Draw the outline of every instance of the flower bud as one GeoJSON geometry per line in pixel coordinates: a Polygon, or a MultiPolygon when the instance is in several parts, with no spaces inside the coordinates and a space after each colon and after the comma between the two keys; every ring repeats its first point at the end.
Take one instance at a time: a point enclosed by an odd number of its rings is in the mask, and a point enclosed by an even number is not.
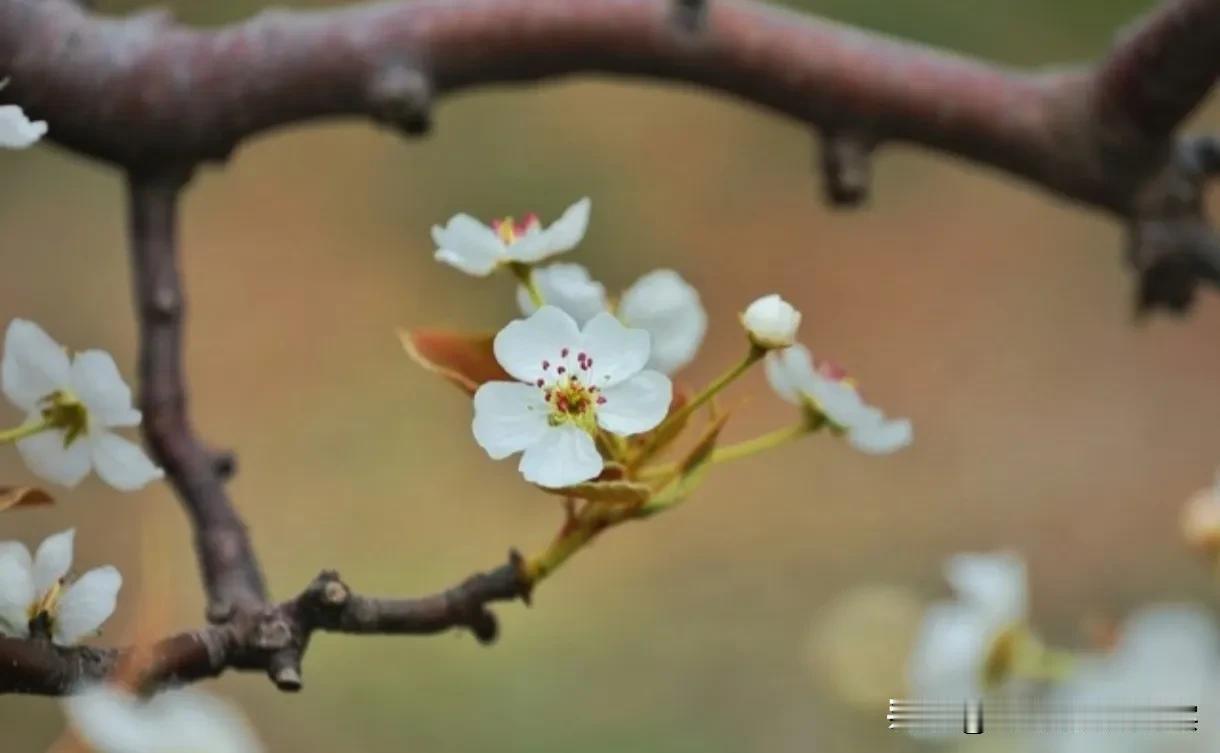
{"type": "Polygon", "coordinates": [[[801,313],[777,294],[772,294],[758,299],[749,305],[740,318],[752,343],[761,348],[769,350],[789,347],[794,344],[797,330],[801,320],[801,313]]]}

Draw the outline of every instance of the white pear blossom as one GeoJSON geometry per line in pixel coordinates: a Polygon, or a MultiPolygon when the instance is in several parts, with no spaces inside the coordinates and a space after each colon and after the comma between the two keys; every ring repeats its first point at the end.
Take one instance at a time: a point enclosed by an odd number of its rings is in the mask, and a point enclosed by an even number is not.
{"type": "Polygon", "coordinates": [[[47,124],[43,121],[31,121],[20,107],[13,105],[2,105],[0,109],[0,148],[19,149],[27,148],[41,139],[47,133],[47,124]]]}
{"type": "Polygon", "coordinates": [[[110,565],[90,570],[71,584],[65,580],[73,559],[74,530],[68,530],[45,539],[33,557],[23,544],[14,541],[0,542],[0,634],[21,638],[29,638],[31,621],[46,620],[54,644],[69,646],[96,632],[115,610],[118,591],[123,583],[120,573],[110,565]]]}
{"type": "Polygon", "coordinates": [[[659,424],[668,411],[673,389],[667,376],[645,368],[649,357],[649,333],[627,328],[607,312],[596,315],[581,329],[570,315],[549,304],[526,319],[511,322],[494,339],[494,353],[502,368],[519,382],[494,381],[483,384],[474,395],[473,431],[477,442],[494,460],[523,452],[519,468],[526,480],[544,487],[563,487],[597,477],[604,465],[593,436],[601,429],[622,436],[648,431],[659,424]]]}
{"type": "Polygon", "coordinates": [[[115,686],[95,685],[65,699],[64,706],[69,722],[81,740],[98,753],[258,753],[264,750],[245,717],[229,704],[197,689],[166,690],[145,701],[115,686]]]}
{"type": "MultiPolygon", "coordinates": [[[[646,274],[624,291],[616,308],[611,306],[604,286],[592,279],[587,269],[579,264],[559,263],[534,271],[534,282],[546,304],[561,308],[582,325],[598,313],[611,310],[626,326],[647,331],[653,340],[647,367],[665,374],[672,374],[692,361],[707,331],[707,316],[697,291],[674,270],[660,269],[646,274]]],[[[537,310],[525,286],[519,286],[517,297],[522,312],[528,315],[537,310]]]]}
{"type": "Polygon", "coordinates": [[[751,303],[741,315],[741,321],[751,340],[756,346],[768,350],[787,347],[793,345],[801,320],[801,313],[776,293],[758,299],[751,303]]]}
{"type": "Polygon", "coordinates": [[[48,423],[51,428],[17,440],[17,448],[28,467],[42,478],[70,487],[79,483],[93,468],[105,482],[122,491],[135,490],[163,476],[163,471],[151,462],[140,447],[109,430],[113,428],[138,426],[142,414],[133,408],[131,392],[120,375],[112,357],[102,350],[87,350],[70,359],[66,351],[33,322],[17,319],[8,326],[0,368],[0,382],[8,400],[27,413],[27,424],[48,423]]]}
{"type": "Polygon", "coordinates": [[[925,613],[908,666],[908,681],[913,697],[936,700],[962,701],[980,697],[1003,677],[1010,651],[1015,650],[1028,614],[1027,576],[1024,561],[1013,553],[961,554],[952,557],[946,562],[945,575],[956,596],[955,600],[932,605],[925,613]]]}
{"type": "Polygon", "coordinates": [[[1057,753],[1214,753],[1220,749],[1220,721],[1215,718],[1215,700],[1220,697],[1220,648],[1216,623],[1204,609],[1184,604],[1160,604],[1144,608],[1125,620],[1120,630],[1118,643],[1109,655],[1084,657],[1077,661],[1071,676],[1055,689],[1050,700],[1059,707],[1142,704],[1199,706],[1199,728],[1197,733],[1147,733],[1115,734],[1111,731],[1078,729],[1049,739],[1045,749],[1057,753]]]}
{"type": "Polygon", "coordinates": [[[510,218],[494,221],[490,227],[466,214],[458,214],[451,218],[444,227],[433,226],[432,237],[437,246],[434,259],[474,276],[486,276],[502,265],[511,263],[534,264],[554,255],[571,250],[583,239],[587,228],[591,203],[588,198],[582,198],[567,209],[557,221],[543,229],[536,215],[531,214],[519,223],[510,218]]]}
{"type": "Polygon", "coordinates": [[[878,409],[866,403],[850,380],[838,369],[827,364],[815,367],[813,355],[805,346],[799,344],[780,350],[773,350],[767,354],[764,365],[769,385],[783,400],[800,405],[809,405],[823,415],[837,429],[844,432],[849,443],[858,450],[871,454],[888,454],[909,445],[914,438],[910,421],[905,419],[889,419],[878,409]]]}

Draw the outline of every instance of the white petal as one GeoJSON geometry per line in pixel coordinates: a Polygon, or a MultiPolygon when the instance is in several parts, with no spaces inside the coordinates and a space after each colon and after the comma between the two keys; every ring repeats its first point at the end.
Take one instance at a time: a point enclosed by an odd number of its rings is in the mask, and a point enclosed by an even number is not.
{"type": "Polygon", "coordinates": [[[535,386],[511,382],[489,382],[480,386],[474,397],[474,416],[472,424],[473,432],[477,442],[492,458],[498,460],[525,449],[541,440],[543,434],[548,428],[549,407],[540,389],[535,386]]]}
{"type": "Polygon", "coordinates": [[[581,350],[593,360],[589,378],[590,382],[603,389],[618,383],[640,372],[648,361],[650,352],[650,335],[644,330],[627,328],[610,313],[602,313],[590,320],[583,330],[581,336],[581,350]]]}
{"type": "Polygon", "coordinates": [[[29,608],[38,597],[33,578],[31,557],[27,548],[18,542],[1,542],[0,547],[0,634],[23,638],[28,636],[29,608]]]}
{"type": "Polygon", "coordinates": [[[574,359],[580,342],[580,330],[571,316],[554,306],[544,306],[525,320],[514,320],[498,333],[494,341],[493,350],[498,362],[508,373],[518,380],[532,384],[538,379],[553,380],[559,364],[564,364],[569,359],[574,359]],[[548,364],[548,368],[543,368],[544,361],[548,364]],[[568,356],[563,355],[564,350],[568,350],[568,356]]]}
{"type": "MultiPolygon", "coordinates": [[[[545,303],[562,309],[582,325],[597,314],[607,310],[605,286],[591,279],[588,269],[578,264],[559,263],[533,270],[534,282],[545,303]]],[[[517,301],[522,312],[527,315],[532,314],[536,309],[526,288],[519,285],[517,292],[517,301]]]]}
{"type": "Polygon", "coordinates": [[[73,360],[71,368],[72,389],[89,410],[91,420],[107,427],[134,426],[140,423],[141,413],[133,408],[131,390],[123,380],[111,355],[103,350],[89,350],[77,354],[73,360]]]}
{"type": "Polygon", "coordinates": [[[32,574],[34,585],[38,594],[45,594],[53,586],[66,576],[72,565],[75,529],[68,529],[45,539],[38,548],[34,556],[32,574]]]}
{"type": "Polygon", "coordinates": [[[644,329],[652,336],[648,367],[667,374],[673,373],[693,359],[706,334],[707,316],[696,290],[674,271],[661,268],[642,277],[623,293],[616,313],[626,326],[644,329]]]}
{"type": "Polygon", "coordinates": [[[459,214],[451,218],[445,227],[433,226],[432,237],[438,248],[434,255],[435,259],[474,276],[487,276],[506,258],[504,244],[493,230],[469,215],[459,214]]]}
{"type": "Polygon", "coordinates": [[[795,404],[801,404],[807,396],[812,397],[810,386],[818,379],[814,369],[813,356],[807,347],[798,344],[787,348],[768,352],[765,358],[764,367],[767,380],[772,388],[782,399],[795,404]]]}
{"type": "Polygon", "coordinates": [[[80,738],[90,749],[103,753],[158,753],[156,746],[161,727],[157,719],[144,713],[146,707],[138,702],[136,698],[115,686],[96,685],[64,699],[63,704],[69,721],[80,738]]]}
{"type": "Polygon", "coordinates": [[[770,349],[788,347],[794,343],[797,330],[801,321],[801,313],[776,293],[758,299],[751,303],[741,316],[741,321],[752,341],[758,346],[770,349]]]}
{"type": "Polygon", "coordinates": [[[1010,552],[998,552],[987,554],[966,553],[954,555],[947,560],[945,566],[945,578],[961,600],[986,614],[997,623],[1013,623],[1023,620],[1028,611],[1028,587],[1025,563],[1020,556],[1010,552]]]}
{"type": "Polygon", "coordinates": [[[0,106],[0,147],[18,149],[29,147],[46,134],[48,125],[43,121],[31,121],[19,106],[12,105],[0,106]]]}
{"type": "Polygon", "coordinates": [[[122,584],[122,578],[118,570],[110,565],[91,570],[70,585],[60,597],[59,606],[53,625],[53,639],[55,643],[65,646],[73,645],[82,639],[97,632],[101,626],[115,611],[118,593],[122,584]]]}
{"type": "Polygon", "coordinates": [[[931,606],[926,612],[908,664],[908,681],[912,697],[928,700],[959,701],[980,697],[982,693],[983,666],[992,637],[993,626],[979,613],[962,604],[943,603],[931,606]]]}
{"type": "Polygon", "coordinates": [[[547,428],[540,441],[526,449],[518,467],[526,480],[543,487],[554,488],[576,484],[596,477],[603,470],[603,461],[591,436],[571,423],[547,428]]]}
{"type": "Polygon", "coordinates": [[[668,377],[656,371],[646,370],[620,383],[603,390],[600,396],[605,398],[605,402],[598,405],[596,409],[597,421],[601,427],[616,434],[629,435],[644,432],[656,427],[665,418],[672,400],[672,385],[668,377]]]}
{"type": "Polygon", "coordinates": [[[98,474],[104,481],[120,491],[135,491],[164,476],[164,471],[151,461],[140,446],[111,432],[103,431],[90,435],[88,441],[92,462],[98,474]]]}
{"type": "Polygon", "coordinates": [[[58,390],[68,387],[70,383],[70,368],[68,354],[36,324],[27,320],[15,319],[9,325],[5,338],[3,358],[0,362],[0,377],[5,395],[12,403],[26,411],[35,411],[41,399],[58,390]]]}
{"type": "Polygon", "coordinates": [[[147,712],[159,718],[163,729],[161,751],[200,750],[209,753],[260,753],[264,749],[255,736],[248,721],[236,708],[216,697],[195,689],[187,689],[164,694],[153,699],[147,712]]]}
{"type": "Polygon", "coordinates": [[[835,426],[850,430],[858,425],[881,421],[880,412],[863,402],[855,388],[846,382],[825,377],[816,373],[813,380],[808,385],[808,393],[818,407],[835,426]]]}
{"type": "MultiPolygon", "coordinates": [[[[18,440],[16,444],[18,451],[28,468],[37,475],[45,479],[67,487],[75,487],[90,471],[90,453],[88,443],[84,438],[79,438],[68,446],[64,447],[65,435],[62,431],[51,430],[43,432],[18,440]]],[[[32,414],[28,420],[32,421],[41,419],[38,414],[32,414]]]]}
{"type": "Polygon", "coordinates": [[[571,250],[583,239],[587,228],[591,203],[587,196],[571,205],[556,222],[544,230],[526,235],[509,246],[507,250],[508,256],[517,261],[533,263],[553,255],[571,250]]]}
{"type": "Polygon", "coordinates": [[[145,702],[115,687],[98,685],[65,699],[64,704],[69,720],[80,737],[99,753],[168,753],[186,750],[214,753],[259,753],[263,750],[250,728],[248,721],[230,705],[197,689],[181,689],[162,692],[145,702]]]}
{"type": "Polygon", "coordinates": [[[848,433],[847,437],[850,444],[857,449],[868,454],[882,455],[892,453],[910,445],[913,440],[913,429],[910,421],[905,419],[897,420],[882,419],[875,422],[854,427],[848,433]]]}

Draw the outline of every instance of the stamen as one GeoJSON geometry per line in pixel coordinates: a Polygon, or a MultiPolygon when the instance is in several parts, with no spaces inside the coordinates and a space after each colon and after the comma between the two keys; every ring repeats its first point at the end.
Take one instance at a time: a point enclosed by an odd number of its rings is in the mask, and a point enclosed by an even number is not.
{"type": "Polygon", "coordinates": [[[565,347],[561,351],[561,357],[566,358],[569,354],[569,349],[565,347]]]}
{"type": "Polygon", "coordinates": [[[536,386],[540,388],[544,387],[545,381],[545,380],[541,378],[539,378],[536,382],[536,386]]]}
{"type": "Polygon", "coordinates": [[[599,405],[605,404],[608,400],[603,396],[598,396],[595,402],[599,405]]]}
{"type": "Polygon", "coordinates": [[[542,362],[542,367],[544,371],[549,370],[550,366],[550,365],[549,361],[544,359],[542,362]]]}
{"type": "Polygon", "coordinates": [[[557,373],[561,375],[565,373],[566,372],[566,368],[562,366],[561,366],[557,368],[557,373]]]}

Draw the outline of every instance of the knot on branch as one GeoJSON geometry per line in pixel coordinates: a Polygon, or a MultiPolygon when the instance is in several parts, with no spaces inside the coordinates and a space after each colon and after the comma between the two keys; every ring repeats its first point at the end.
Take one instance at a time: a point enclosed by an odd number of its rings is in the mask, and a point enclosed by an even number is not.
{"type": "Polygon", "coordinates": [[[422,135],[430,129],[433,98],[432,83],[420,66],[397,61],[382,68],[373,78],[369,85],[367,94],[373,116],[400,129],[408,135],[422,135]]]}
{"type": "Polygon", "coordinates": [[[833,205],[841,207],[852,207],[860,205],[867,197],[871,182],[871,154],[874,147],[874,141],[859,133],[827,130],[822,134],[821,169],[826,200],[833,205]]]}
{"type": "Polygon", "coordinates": [[[674,25],[680,30],[687,33],[699,32],[705,27],[709,10],[710,0],[672,0],[672,16],[674,25]]]}
{"type": "Polygon", "coordinates": [[[1206,216],[1204,201],[1207,184],[1220,170],[1220,139],[1208,136],[1181,140],[1173,149],[1165,169],[1151,181],[1136,199],[1135,214],[1129,226],[1128,258],[1140,276],[1137,295],[1137,312],[1143,314],[1159,308],[1178,314],[1188,312],[1201,282],[1220,284],[1220,238],[1206,216]]]}

